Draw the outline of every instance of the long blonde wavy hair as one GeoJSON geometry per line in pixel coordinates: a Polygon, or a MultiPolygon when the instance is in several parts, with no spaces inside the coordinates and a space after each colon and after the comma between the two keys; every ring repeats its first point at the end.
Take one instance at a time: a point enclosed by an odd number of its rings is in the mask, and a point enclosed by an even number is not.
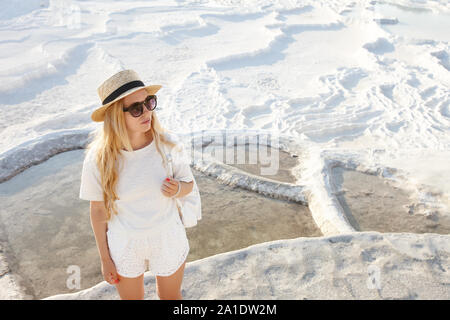
{"type": "MultiPolygon", "coordinates": [[[[119,198],[116,193],[116,186],[118,182],[118,162],[120,155],[120,149],[124,148],[128,151],[133,151],[126,128],[125,115],[123,111],[123,99],[120,99],[109,106],[106,110],[102,128],[94,130],[92,141],[86,147],[85,156],[92,147],[95,152],[95,161],[100,174],[103,193],[104,204],[107,214],[107,221],[111,220],[112,214],[118,214],[115,203],[119,198]]],[[[151,127],[145,134],[150,137],[150,132],[153,136],[153,142],[162,159],[164,165],[166,161],[165,153],[161,151],[162,144],[166,144],[171,148],[177,144],[169,140],[166,134],[169,131],[162,127],[157,117],[156,112],[152,112],[151,127]]]]}

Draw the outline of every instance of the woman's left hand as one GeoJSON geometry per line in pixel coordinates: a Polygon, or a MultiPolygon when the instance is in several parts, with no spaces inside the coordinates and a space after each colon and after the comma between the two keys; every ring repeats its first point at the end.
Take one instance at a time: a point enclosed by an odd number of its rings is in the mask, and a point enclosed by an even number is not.
{"type": "Polygon", "coordinates": [[[170,197],[171,197],[176,194],[178,190],[178,186],[180,183],[179,181],[172,178],[166,178],[163,182],[161,189],[162,192],[165,196],[170,197]]]}

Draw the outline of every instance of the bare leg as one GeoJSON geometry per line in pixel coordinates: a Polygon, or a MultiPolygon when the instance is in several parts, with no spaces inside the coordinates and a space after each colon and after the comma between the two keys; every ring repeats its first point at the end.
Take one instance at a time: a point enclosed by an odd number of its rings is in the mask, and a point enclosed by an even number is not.
{"type": "Polygon", "coordinates": [[[144,300],[144,283],[143,279],[144,277],[144,273],[139,276],[134,278],[130,278],[121,276],[119,276],[119,282],[115,284],[115,285],[122,300],[144,300]]]}
{"type": "Polygon", "coordinates": [[[180,291],[183,278],[186,260],[175,273],[169,276],[156,276],[156,290],[160,300],[182,300],[181,289],[180,291]]]}

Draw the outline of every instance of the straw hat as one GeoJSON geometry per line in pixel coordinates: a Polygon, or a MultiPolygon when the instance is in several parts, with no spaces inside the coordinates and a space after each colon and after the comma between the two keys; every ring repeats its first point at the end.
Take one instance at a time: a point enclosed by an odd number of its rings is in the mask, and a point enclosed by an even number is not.
{"type": "Polygon", "coordinates": [[[154,94],[163,86],[159,85],[153,85],[145,86],[135,71],[131,70],[122,70],[104,81],[97,90],[99,97],[102,102],[102,106],[96,109],[91,115],[91,119],[96,122],[103,122],[106,109],[113,103],[130,94],[143,88],[145,88],[150,96],[154,94]]]}

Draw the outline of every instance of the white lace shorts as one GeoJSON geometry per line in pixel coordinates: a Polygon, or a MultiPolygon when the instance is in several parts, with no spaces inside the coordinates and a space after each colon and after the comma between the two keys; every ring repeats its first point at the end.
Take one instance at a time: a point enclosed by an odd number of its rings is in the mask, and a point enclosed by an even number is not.
{"type": "Polygon", "coordinates": [[[176,219],[172,219],[167,223],[151,233],[143,235],[129,235],[108,229],[107,234],[108,245],[110,254],[119,275],[132,278],[137,277],[146,271],[148,262],[149,270],[151,274],[161,276],[168,276],[174,273],[183,263],[186,259],[190,249],[184,226],[178,216],[175,216],[176,219]]]}

